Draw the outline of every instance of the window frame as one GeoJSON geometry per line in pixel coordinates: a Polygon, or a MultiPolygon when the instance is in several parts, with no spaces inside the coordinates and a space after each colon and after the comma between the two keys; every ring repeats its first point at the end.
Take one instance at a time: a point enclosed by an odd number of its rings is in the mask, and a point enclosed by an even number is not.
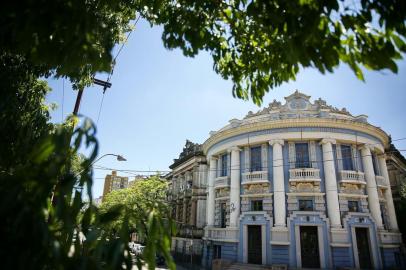
{"type": "Polygon", "coordinates": [[[227,154],[223,154],[222,156],[221,154],[221,164],[220,173],[220,177],[223,177],[228,176],[228,156],[227,154]]]}
{"type": "Polygon", "coordinates": [[[219,223],[220,228],[226,228],[227,224],[227,206],[225,202],[221,202],[220,205],[220,225],[219,223]]]}
{"type": "Polygon", "coordinates": [[[343,170],[353,171],[355,170],[352,152],[352,148],[351,145],[342,144],[340,147],[341,151],[342,167],[343,170]]]}
{"type": "Polygon", "coordinates": [[[250,210],[253,211],[264,211],[263,208],[263,200],[261,199],[254,199],[256,200],[251,200],[250,203],[250,210]],[[254,208],[258,208],[257,207],[261,209],[256,209],[254,208]],[[261,207],[258,207],[259,206],[261,207]]]}
{"type": "Polygon", "coordinates": [[[347,205],[348,203],[348,212],[360,212],[360,208],[359,201],[355,200],[348,200],[347,205]],[[356,211],[351,211],[353,210],[350,210],[354,208],[350,208],[350,202],[351,204],[355,203],[356,207],[356,211]]]}
{"type": "Polygon", "coordinates": [[[221,245],[213,245],[213,259],[221,259],[221,245]]]}
{"type": "Polygon", "coordinates": [[[309,143],[307,142],[296,142],[295,145],[295,168],[301,169],[302,168],[311,168],[310,155],[310,150],[309,143]],[[308,150],[306,151],[302,151],[298,152],[298,149],[302,150],[304,149],[300,149],[302,146],[308,150]]]}
{"type": "Polygon", "coordinates": [[[298,199],[298,205],[299,211],[314,211],[314,203],[313,199],[298,199]],[[301,202],[306,202],[310,203],[311,207],[312,208],[309,208],[307,207],[302,210],[301,207],[301,202]]]}
{"type": "Polygon", "coordinates": [[[253,172],[258,171],[262,171],[262,150],[261,146],[250,147],[250,171],[253,172]],[[254,161],[254,155],[253,153],[257,154],[256,155],[254,161]]]}

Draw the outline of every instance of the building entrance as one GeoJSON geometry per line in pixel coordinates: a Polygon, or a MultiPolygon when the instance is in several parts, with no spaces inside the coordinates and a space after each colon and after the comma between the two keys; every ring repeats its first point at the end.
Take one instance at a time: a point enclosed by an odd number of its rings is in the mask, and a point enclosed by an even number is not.
{"type": "Polygon", "coordinates": [[[318,245],[318,231],[317,226],[300,226],[300,240],[301,256],[302,268],[320,268],[319,243],[318,245]]]}
{"type": "Polygon", "coordinates": [[[369,240],[368,233],[368,229],[366,228],[355,228],[356,237],[357,243],[357,248],[359,265],[361,269],[371,269],[372,267],[370,252],[369,240]]]}
{"type": "Polygon", "coordinates": [[[248,225],[248,263],[255,264],[262,264],[262,243],[261,226],[259,225],[248,225]]]}

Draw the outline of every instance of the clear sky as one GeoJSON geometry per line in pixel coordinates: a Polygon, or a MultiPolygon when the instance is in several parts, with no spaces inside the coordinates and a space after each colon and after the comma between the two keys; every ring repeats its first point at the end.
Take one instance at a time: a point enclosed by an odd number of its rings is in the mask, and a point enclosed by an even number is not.
{"type": "MultiPolygon", "coordinates": [[[[245,101],[233,98],[231,91],[232,84],[224,80],[213,71],[211,57],[206,51],[193,58],[187,58],[178,50],[169,51],[164,48],[161,39],[161,28],[156,27],[152,28],[147,23],[140,21],[118,57],[116,66],[112,79],[112,88],[106,92],[98,124],[99,156],[108,153],[122,154],[127,162],[119,162],[114,157],[108,156],[100,160],[97,165],[113,168],[146,171],[167,171],[169,166],[182,150],[186,139],[202,144],[208,137],[209,131],[219,129],[228,123],[231,118],[243,118],[249,110],[256,111],[260,109],[250,101],[245,101]]],[[[312,96],[311,100],[321,97],[329,104],[339,108],[346,107],[353,115],[368,114],[370,123],[380,127],[395,139],[406,137],[406,60],[398,62],[400,72],[396,75],[386,71],[365,73],[366,83],[359,81],[347,67],[342,66],[332,74],[324,75],[313,69],[302,70],[295,82],[287,83],[273,90],[264,97],[263,107],[274,99],[281,101],[296,89],[308,95],[312,96]]],[[[47,103],[55,102],[60,106],[52,114],[53,122],[59,122],[73,110],[76,94],[65,80],[49,80],[50,85],[54,90],[47,96],[47,103]]],[[[102,87],[92,87],[85,89],[79,113],[97,122],[102,97],[102,87]]],[[[94,197],[101,196],[105,176],[109,171],[95,169],[95,183],[93,189],[94,197]]],[[[406,140],[395,142],[398,149],[406,149],[406,140]]],[[[106,80],[107,74],[100,74],[97,78],[106,80]]],[[[131,174],[118,173],[128,176],[132,179],[131,174]]]]}

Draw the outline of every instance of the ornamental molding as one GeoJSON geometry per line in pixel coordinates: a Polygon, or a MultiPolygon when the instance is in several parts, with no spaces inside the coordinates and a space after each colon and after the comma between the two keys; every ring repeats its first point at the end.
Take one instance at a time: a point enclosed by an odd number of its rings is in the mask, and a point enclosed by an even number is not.
{"type": "Polygon", "coordinates": [[[336,140],[334,139],[329,138],[325,138],[323,139],[322,139],[320,143],[321,145],[324,144],[330,143],[333,144],[337,144],[336,140]]]}
{"type": "Polygon", "coordinates": [[[223,130],[216,133],[205,141],[203,145],[203,150],[206,155],[211,147],[217,143],[229,138],[246,133],[271,129],[299,127],[333,128],[342,129],[347,129],[370,135],[376,138],[386,147],[389,143],[389,137],[383,130],[370,124],[343,119],[313,118],[305,118],[299,119],[295,118],[293,119],[289,119],[261,122],[256,122],[243,125],[236,128],[223,130]]]}
{"type": "Polygon", "coordinates": [[[284,145],[284,140],[282,139],[273,139],[269,141],[269,143],[272,147],[273,146],[276,144],[278,144],[282,146],[284,145]]]}

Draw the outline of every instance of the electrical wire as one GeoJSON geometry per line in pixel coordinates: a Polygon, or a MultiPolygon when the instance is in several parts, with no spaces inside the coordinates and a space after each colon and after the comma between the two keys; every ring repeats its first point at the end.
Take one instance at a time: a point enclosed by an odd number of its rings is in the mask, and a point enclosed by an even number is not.
{"type": "MultiPolygon", "coordinates": [[[[126,37],[112,61],[112,66],[111,71],[108,76],[106,82],[109,83],[111,79],[114,72],[115,64],[116,66],[116,61],[118,57],[122,51],[129,38],[131,34],[134,30],[141,16],[138,16],[132,28],[129,32],[126,37]]],[[[99,107],[97,119],[96,124],[97,127],[99,121],[103,105],[105,95],[106,89],[107,91],[107,87],[106,85],[103,89],[103,96],[99,107]]]]}

